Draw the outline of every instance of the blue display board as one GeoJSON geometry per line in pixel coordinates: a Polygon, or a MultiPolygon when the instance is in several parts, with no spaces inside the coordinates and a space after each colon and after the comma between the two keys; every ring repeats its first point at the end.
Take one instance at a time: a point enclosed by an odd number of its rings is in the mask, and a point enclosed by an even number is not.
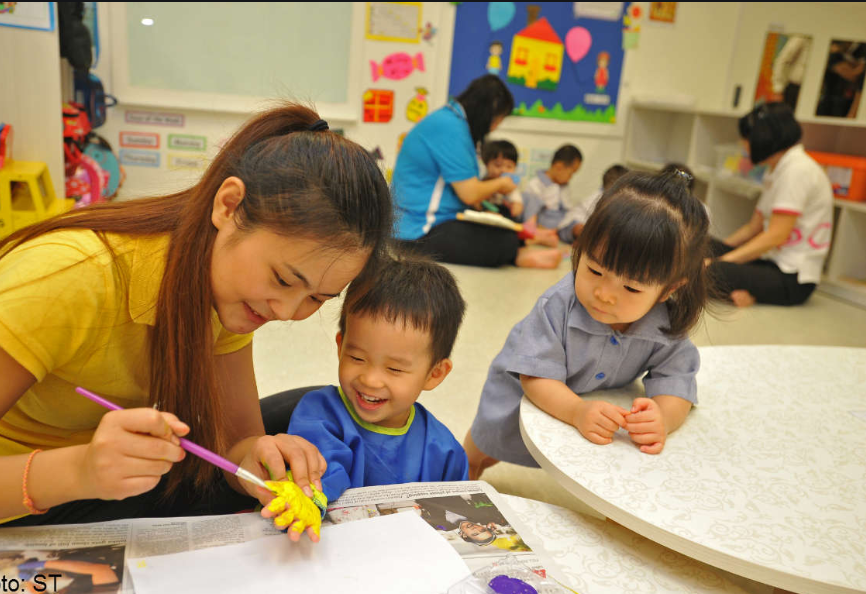
{"type": "Polygon", "coordinates": [[[615,122],[623,59],[623,16],[630,3],[606,3],[614,6],[612,14],[594,14],[597,18],[588,18],[578,12],[581,3],[563,2],[526,3],[522,2],[461,3],[457,6],[449,89],[449,95],[458,95],[476,78],[487,73],[496,74],[505,82],[515,98],[515,115],[559,120],[610,123],[615,122]]]}

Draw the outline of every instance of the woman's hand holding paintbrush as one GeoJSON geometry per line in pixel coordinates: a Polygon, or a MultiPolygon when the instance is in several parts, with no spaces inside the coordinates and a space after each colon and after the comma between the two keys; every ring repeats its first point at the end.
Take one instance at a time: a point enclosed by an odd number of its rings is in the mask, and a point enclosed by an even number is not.
{"type": "MultiPolygon", "coordinates": [[[[251,496],[258,498],[266,506],[278,490],[248,470],[182,437],[190,431],[189,427],[172,414],[145,408],[124,410],[120,406],[80,387],[75,391],[111,411],[102,418],[90,443],[84,449],[82,468],[82,483],[93,487],[87,498],[121,499],[146,492],[154,488],[175,462],[185,458],[185,450],[244,480],[240,483],[251,496]]],[[[286,472],[285,461],[295,470],[295,475],[305,478],[297,484],[309,498],[313,495],[307,475],[314,479],[318,489],[322,488],[319,479],[327,464],[316,448],[301,438],[285,435],[251,438],[256,440],[241,464],[264,472],[266,468],[271,476],[284,477],[286,472]]],[[[318,527],[307,529],[311,540],[318,541],[318,527]]],[[[289,534],[294,541],[300,540],[300,532],[290,529],[289,534]]],[[[266,509],[261,514],[269,519],[279,514],[266,509]]]]}

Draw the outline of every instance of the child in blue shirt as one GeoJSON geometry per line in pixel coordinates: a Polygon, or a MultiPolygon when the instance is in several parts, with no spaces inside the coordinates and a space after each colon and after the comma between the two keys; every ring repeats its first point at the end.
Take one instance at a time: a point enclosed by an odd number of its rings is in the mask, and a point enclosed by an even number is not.
{"type": "Polygon", "coordinates": [[[327,469],[321,480],[323,492],[330,502],[337,499],[347,488],[412,482],[467,480],[468,462],[464,450],[448,429],[416,401],[422,392],[436,388],[452,370],[452,363],[449,357],[464,315],[465,305],[453,276],[442,266],[418,256],[399,255],[388,259],[368,278],[355,280],[349,287],[343,306],[336,341],[339,359],[339,386],[331,386],[306,394],[292,414],[287,433],[304,437],[318,448],[327,463],[327,469]]]}
{"type": "Polygon", "coordinates": [[[572,272],[542,295],[529,315],[512,329],[504,346],[491,365],[474,422],[464,441],[470,464],[470,479],[477,479],[486,468],[501,460],[528,466],[537,466],[519,435],[519,407],[524,394],[542,410],[573,426],[590,442],[602,445],[611,443],[615,432],[622,427],[643,453],[660,454],[668,435],[682,424],[696,399],[699,353],[686,334],[700,316],[707,299],[708,283],[704,259],[708,250],[708,218],[702,204],[687,189],[688,175],[678,171],[664,174],[628,173],[603,194],[573,248],[572,272]],[[626,385],[642,377],[647,397],[636,398],[630,411],[599,399],[581,399],[582,394],[626,385]]]}
{"type": "MultiPolygon", "coordinates": [[[[556,230],[550,229],[538,229],[537,224],[537,214],[528,219],[524,217],[524,205],[522,196],[519,188],[506,195],[496,193],[488,201],[500,208],[500,213],[514,221],[524,223],[525,229],[533,231],[525,242],[526,246],[534,244],[550,247],[558,247],[559,241],[556,230]]],[[[510,142],[506,140],[494,140],[483,143],[481,157],[486,169],[485,180],[494,179],[503,176],[510,176],[516,184],[520,182],[516,174],[517,166],[519,158],[517,148],[510,142]]]]}

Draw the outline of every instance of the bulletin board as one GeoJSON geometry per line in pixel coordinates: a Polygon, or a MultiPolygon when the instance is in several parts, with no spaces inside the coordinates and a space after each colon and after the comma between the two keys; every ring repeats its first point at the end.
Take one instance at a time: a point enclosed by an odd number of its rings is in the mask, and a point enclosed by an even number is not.
{"type": "Polygon", "coordinates": [[[459,3],[456,14],[449,88],[449,95],[457,96],[476,78],[488,73],[496,74],[505,82],[515,99],[514,115],[576,122],[615,123],[624,55],[623,44],[623,16],[630,3],[516,2],[459,3]],[[605,4],[604,10],[591,10],[592,6],[605,4]],[[588,6],[584,12],[580,5],[588,6]]]}

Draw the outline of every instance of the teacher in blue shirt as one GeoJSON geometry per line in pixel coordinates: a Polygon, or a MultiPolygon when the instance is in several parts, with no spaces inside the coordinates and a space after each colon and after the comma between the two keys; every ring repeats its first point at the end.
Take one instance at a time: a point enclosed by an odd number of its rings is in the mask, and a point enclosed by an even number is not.
{"type": "Polygon", "coordinates": [[[514,110],[514,99],[504,83],[496,75],[486,75],[472,81],[466,90],[443,107],[429,115],[416,125],[405,139],[394,169],[392,189],[397,207],[397,238],[443,262],[476,266],[495,267],[508,264],[526,267],[555,268],[561,259],[561,253],[555,249],[534,249],[523,247],[515,232],[506,229],[457,220],[457,214],[475,206],[497,193],[508,194],[517,187],[508,176],[484,181],[480,180],[477,152],[486,135],[495,129],[514,110]]]}

